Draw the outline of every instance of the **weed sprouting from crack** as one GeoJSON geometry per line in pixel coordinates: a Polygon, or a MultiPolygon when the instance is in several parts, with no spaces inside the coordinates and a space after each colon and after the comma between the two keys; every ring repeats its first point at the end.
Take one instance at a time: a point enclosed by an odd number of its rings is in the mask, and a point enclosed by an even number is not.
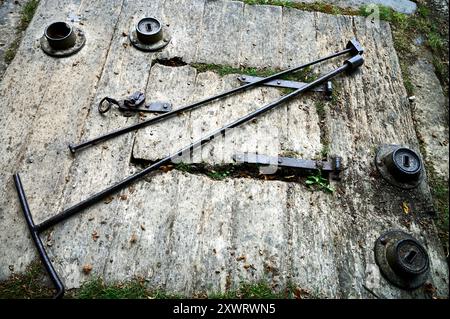
{"type": "Polygon", "coordinates": [[[332,193],[334,192],[334,188],[330,185],[327,179],[322,176],[322,172],[318,171],[317,173],[313,175],[309,175],[306,180],[305,183],[308,187],[314,187],[319,190],[321,190],[328,193],[332,193]]]}

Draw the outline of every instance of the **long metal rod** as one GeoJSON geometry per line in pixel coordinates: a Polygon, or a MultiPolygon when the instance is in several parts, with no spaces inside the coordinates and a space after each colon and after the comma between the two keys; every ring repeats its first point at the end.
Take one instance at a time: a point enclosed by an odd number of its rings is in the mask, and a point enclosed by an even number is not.
{"type": "Polygon", "coordinates": [[[300,70],[307,67],[350,52],[355,52],[355,48],[348,48],[341,51],[290,69],[282,71],[270,76],[261,79],[252,83],[249,83],[236,88],[231,89],[211,97],[206,98],[189,105],[182,107],[172,111],[133,125],[110,132],[106,134],[81,143],[77,145],[69,144],[69,149],[73,154],[79,150],[99,143],[115,137],[147,126],[161,121],[188,110],[190,110],[202,105],[235,93],[240,92],[283,76],[300,70]]]}
{"type": "Polygon", "coordinates": [[[19,174],[15,174],[14,179],[15,185],[18,193],[19,199],[25,218],[27,224],[33,241],[34,241],[36,247],[39,255],[51,279],[57,291],[54,298],[61,298],[64,294],[65,289],[50,260],[45,250],[45,248],[39,236],[39,231],[35,225],[33,220],[24,191],[19,174]]]}
{"type": "MultiPolygon", "coordinates": [[[[164,165],[171,163],[174,158],[183,154],[187,151],[192,151],[202,145],[212,140],[217,136],[225,134],[226,130],[234,128],[270,110],[301,93],[310,89],[329,79],[334,76],[354,67],[353,63],[354,57],[345,62],[344,65],[315,80],[307,85],[276,100],[218,129],[185,147],[153,164],[139,172],[134,174],[102,191],[101,191],[48,219],[35,227],[35,229],[41,232],[78,213],[84,209],[89,207],[146,175],[164,165]]],[[[362,57],[359,57],[359,63],[356,67],[362,64],[362,57]]]]}

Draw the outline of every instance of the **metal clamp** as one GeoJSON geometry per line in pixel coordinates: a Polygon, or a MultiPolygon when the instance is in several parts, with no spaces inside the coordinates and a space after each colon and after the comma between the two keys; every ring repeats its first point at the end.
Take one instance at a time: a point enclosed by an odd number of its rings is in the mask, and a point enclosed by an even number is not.
{"type": "Polygon", "coordinates": [[[296,169],[297,170],[310,171],[319,170],[325,173],[331,173],[333,179],[340,180],[340,175],[342,171],[342,158],[338,156],[332,157],[331,161],[309,160],[287,157],[273,157],[265,155],[252,153],[242,153],[233,155],[233,160],[238,163],[257,165],[276,165],[280,167],[296,169]]]}
{"type": "Polygon", "coordinates": [[[172,107],[171,103],[167,102],[152,102],[148,104],[145,104],[145,95],[141,92],[135,92],[135,93],[121,102],[109,97],[104,97],[100,102],[98,106],[98,111],[103,114],[109,111],[112,105],[116,105],[118,107],[119,111],[123,112],[123,116],[131,116],[139,112],[166,113],[172,111],[172,107]]]}
{"type": "MultiPolygon", "coordinates": [[[[279,79],[275,79],[264,83],[262,85],[281,88],[300,89],[308,84],[304,82],[285,80],[279,79]]],[[[319,86],[312,89],[310,91],[321,92],[325,92],[326,98],[331,99],[333,91],[333,86],[331,81],[327,81],[323,86],[319,86]]],[[[247,84],[251,83],[260,82],[264,77],[260,77],[245,75],[239,75],[238,80],[243,84],[247,84]]]]}

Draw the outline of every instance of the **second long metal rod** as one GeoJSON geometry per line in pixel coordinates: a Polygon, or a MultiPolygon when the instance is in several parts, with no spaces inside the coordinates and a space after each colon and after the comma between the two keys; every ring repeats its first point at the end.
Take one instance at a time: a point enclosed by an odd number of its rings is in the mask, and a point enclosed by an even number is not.
{"type": "Polygon", "coordinates": [[[221,93],[214,96],[203,99],[194,103],[163,114],[142,122],[120,129],[110,132],[106,134],[81,143],[76,145],[72,144],[69,144],[69,149],[73,154],[79,150],[99,143],[123,134],[145,127],[186,111],[224,97],[256,86],[281,77],[282,76],[295,72],[307,67],[330,59],[350,52],[354,52],[354,48],[349,48],[341,51],[302,65],[286,70],[282,71],[270,76],[261,79],[257,81],[240,86],[221,93]]]}
{"type": "MultiPolygon", "coordinates": [[[[89,207],[129,185],[133,182],[156,170],[162,166],[171,163],[173,159],[179,157],[187,151],[191,152],[202,145],[207,143],[217,136],[224,135],[226,130],[234,128],[270,110],[301,93],[314,87],[336,75],[341,73],[353,67],[352,63],[347,62],[353,59],[344,62],[344,65],[324,75],[303,87],[276,100],[214,131],[173,154],[166,157],[153,164],[139,172],[134,174],[104,190],[97,193],[75,205],[50,218],[36,226],[36,230],[41,232],[78,213],[84,209],[89,207]]],[[[362,64],[362,57],[359,57],[361,63],[355,66],[357,67],[362,64]]]]}

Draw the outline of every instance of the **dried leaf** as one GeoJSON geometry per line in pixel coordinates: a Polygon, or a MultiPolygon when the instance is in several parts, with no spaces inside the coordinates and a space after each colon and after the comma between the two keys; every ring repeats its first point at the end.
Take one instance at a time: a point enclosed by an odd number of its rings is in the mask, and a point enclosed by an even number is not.
{"type": "Polygon", "coordinates": [[[108,197],[104,200],[105,205],[106,204],[109,204],[114,198],[114,196],[110,196],[108,197]]]}
{"type": "Polygon", "coordinates": [[[303,296],[305,296],[309,295],[309,291],[305,289],[298,287],[296,287],[294,291],[294,295],[296,299],[302,299],[303,296]]]}
{"type": "Polygon", "coordinates": [[[98,231],[94,231],[91,235],[92,235],[92,238],[94,241],[98,241],[96,240],[100,237],[97,232],[98,231]]]}
{"type": "Polygon", "coordinates": [[[246,259],[246,256],[242,255],[236,258],[237,261],[244,261],[245,263],[246,259]]]}
{"type": "Polygon", "coordinates": [[[402,205],[402,207],[404,214],[408,214],[410,212],[410,208],[407,202],[403,202],[402,205]]]}
{"type": "Polygon", "coordinates": [[[172,170],[173,169],[173,165],[164,165],[166,166],[161,166],[160,169],[161,170],[165,173],[166,173],[172,170]]]}
{"type": "Polygon", "coordinates": [[[84,274],[86,274],[86,275],[90,273],[92,270],[93,269],[92,265],[88,264],[85,264],[82,269],[84,274]]]}

